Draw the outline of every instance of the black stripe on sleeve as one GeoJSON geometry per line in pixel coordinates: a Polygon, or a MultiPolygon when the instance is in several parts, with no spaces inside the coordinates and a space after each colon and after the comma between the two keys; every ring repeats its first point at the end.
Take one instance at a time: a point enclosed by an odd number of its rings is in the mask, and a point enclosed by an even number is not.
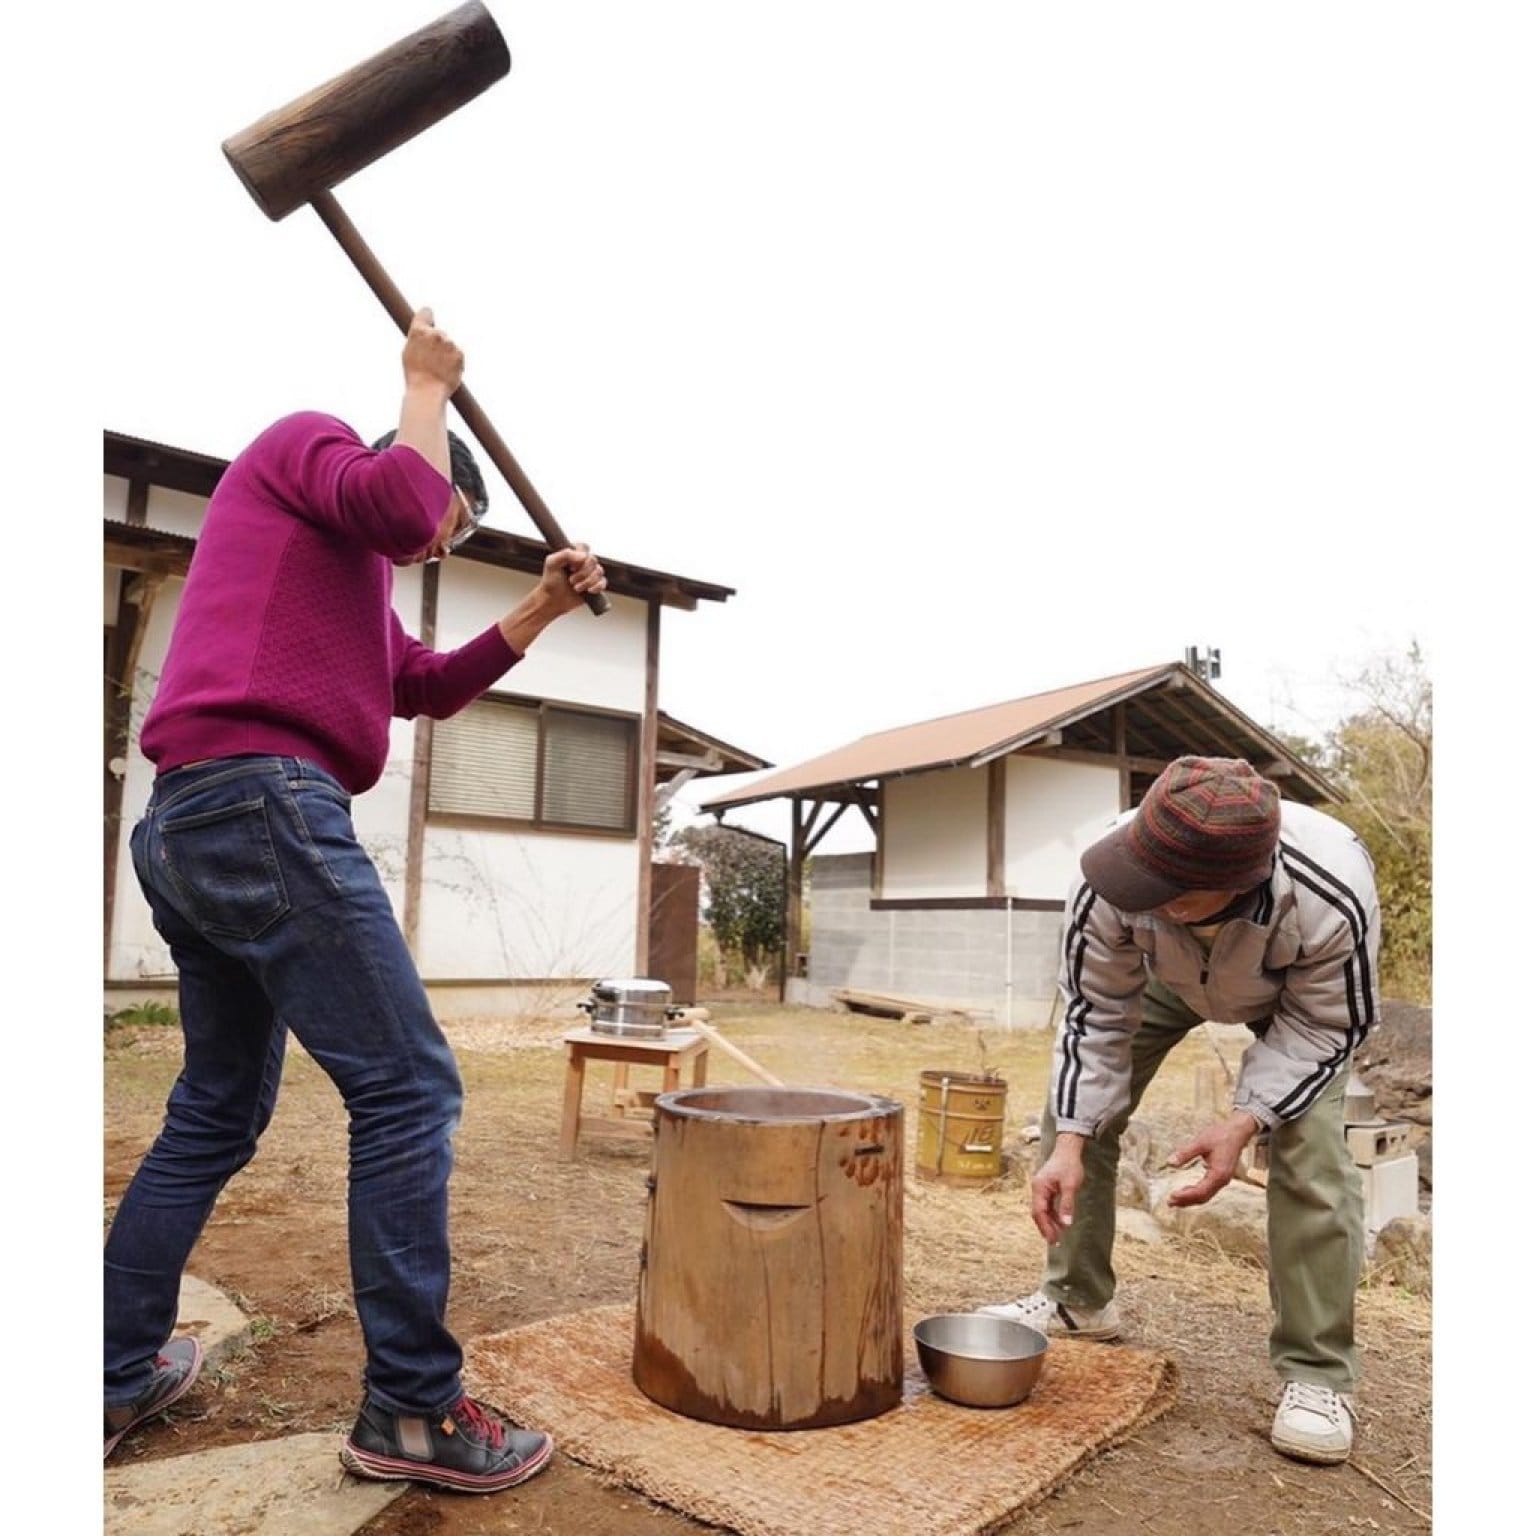
{"type": "MultiPolygon", "coordinates": [[[[1282,855],[1293,878],[1342,914],[1356,943],[1354,952],[1343,968],[1350,1023],[1339,1048],[1314,1068],[1273,1110],[1284,1119],[1296,1118],[1310,1108],[1350,1054],[1363,1039],[1372,1021],[1371,1014],[1367,936],[1363,911],[1356,900],[1347,903],[1284,856],[1292,850],[1286,845],[1282,855]],[[1361,990],[1365,993],[1365,1008],[1361,1006],[1361,990]]],[[[1302,859],[1309,868],[1318,868],[1309,860],[1302,859]]]]}
{"type": "Polygon", "coordinates": [[[1088,1004],[1081,991],[1081,979],[1087,948],[1086,924],[1096,898],[1091,888],[1085,885],[1080,892],[1064,942],[1070,990],[1073,994],[1064,1018],[1063,1043],[1063,1068],[1057,1088],[1056,1118],[1075,1118],[1077,1091],[1082,1072],[1081,1043],[1088,1004]]]}
{"type": "Polygon", "coordinates": [[[1340,894],[1347,902],[1357,921],[1351,923],[1359,949],[1362,985],[1366,1000],[1367,1016],[1366,1027],[1375,1022],[1372,1000],[1371,967],[1367,948],[1368,918],[1357,893],[1339,876],[1288,843],[1282,843],[1282,854],[1287,855],[1293,876],[1297,875],[1296,863],[1303,865],[1340,894]]]}

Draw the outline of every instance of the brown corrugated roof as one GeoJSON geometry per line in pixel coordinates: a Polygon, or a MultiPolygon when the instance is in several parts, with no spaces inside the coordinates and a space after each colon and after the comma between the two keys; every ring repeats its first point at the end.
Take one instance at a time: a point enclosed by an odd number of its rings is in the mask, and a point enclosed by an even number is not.
{"type": "Polygon", "coordinates": [[[1127,695],[1135,693],[1179,669],[1177,664],[1163,664],[869,735],[836,750],[700,802],[705,809],[721,810],[756,801],[959,764],[973,764],[1018,746],[1127,695]]]}

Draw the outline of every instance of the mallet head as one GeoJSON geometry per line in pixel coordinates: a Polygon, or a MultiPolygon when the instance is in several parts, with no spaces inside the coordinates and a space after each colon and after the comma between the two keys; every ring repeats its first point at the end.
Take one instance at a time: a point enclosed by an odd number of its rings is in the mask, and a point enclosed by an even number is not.
{"type": "Polygon", "coordinates": [[[492,16],[478,0],[470,1],[287,105],[272,112],[222,144],[224,154],[262,211],[278,221],[456,110],[510,71],[508,47],[492,16]]]}

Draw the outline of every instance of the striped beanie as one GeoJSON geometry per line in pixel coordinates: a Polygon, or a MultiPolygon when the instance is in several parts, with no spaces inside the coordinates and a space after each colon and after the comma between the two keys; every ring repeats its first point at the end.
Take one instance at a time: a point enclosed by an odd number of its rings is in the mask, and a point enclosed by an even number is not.
{"type": "Polygon", "coordinates": [[[1184,756],[1171,763],[1151,786],[1134,815],[1084,851],[1080,867],[1093,892],[1124,912],[1148,911],[1191,891],[1248,891],[1269,879],[1280,830],[1280,797],[1276,786],[1243,760],[1184,756]]]}

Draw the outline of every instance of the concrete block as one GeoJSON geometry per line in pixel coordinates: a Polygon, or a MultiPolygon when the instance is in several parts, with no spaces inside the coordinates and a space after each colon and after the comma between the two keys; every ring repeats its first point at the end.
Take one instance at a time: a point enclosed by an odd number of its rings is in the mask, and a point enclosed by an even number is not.
{"type": "Polygon", "coordinates": [[[1367,1234],[1374,1234],[1396,1218],[1418,1215],[1418,1169],[1416,1156],[1411,1153],[1361,1169],[1365,1207],[1365,1223],[1367,1234]]]}
{"type": "Polygon", "coordinates": [[[1346,1124],[1345,1135],[1352,1159],[1359,1166],[1366,1167],[1399,1158],[1407,1151],[1410,1128],[1406,1123],[1391,1123],[1384,1121],[1346,1124]]]}

